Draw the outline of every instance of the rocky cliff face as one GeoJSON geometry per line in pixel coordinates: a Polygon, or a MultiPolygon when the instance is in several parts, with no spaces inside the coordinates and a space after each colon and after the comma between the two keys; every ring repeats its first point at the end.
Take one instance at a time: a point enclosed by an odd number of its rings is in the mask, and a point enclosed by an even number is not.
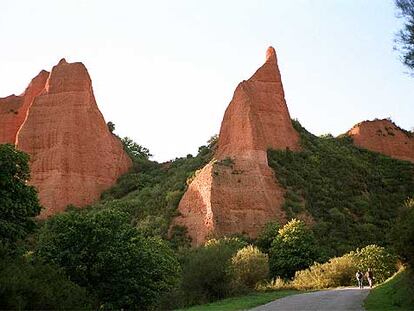
{"type": "Polygon", "coordinates": [[[63,59],[54,67],[50,74],[44,70],[35,78],[23,94],[19,96],[10,96],[0,100],[0,143],[14,143],[19,149],[28,153],[31,157],[30,165],[32,178],[30,182],[38,189],[41,203],[45,208],[41,214],[41,218],[62,211],[69,204],[84,206],[93,202],[98,199],[101,193],[115,183],[118,177],[129,169],[131,162],[118,139],[110,133],[95,101],[90,77],[83,63],[68,63],[63,59]]]}
{"type": "Polygon", "coordinates": [[[286,103],[275,51],[272,47],[267,50],[266,61],[249,80],[241,82],[236,89],[233,98],[226,111],[222,123],[218,143],[218,149],[215,155],[215,160],[199,171],[181,200],[178,208],[181,215],[174,220],[174,224],[186,226],[195,246],[201,244],[209,234],[225,235],[235,233],[246,233],[253,237],[257,235],[265,224],[271,220],[278,219],[283,222],[286,218],[282,209],[284,191],[277,183],[272,171],[267,164],[267,149],[282,149],[299,150],[299,136],[292,126],[286,103]]]}
{"type": "Polygon", "coordinates": [[[365,121],[356,125],[346,133],[352,138],[355,145],[362,148],[381,153],[388,156],[398,159],[414,162],[414,136],[411,134],[402,130],[389,120],[383,119],[384,120],[365,121]]]}
{"type": "Polygon", "coordinates": [[[0,98],[0,143],[9,143],[14,144],[16,140],[17,134],[27,115],[27,112],[34,98],[40,94],[44,89],[49,72],[45,71],[41,71],[31,82],[23,94],[18,96],[12,95],[5,98],[0,98]]]}

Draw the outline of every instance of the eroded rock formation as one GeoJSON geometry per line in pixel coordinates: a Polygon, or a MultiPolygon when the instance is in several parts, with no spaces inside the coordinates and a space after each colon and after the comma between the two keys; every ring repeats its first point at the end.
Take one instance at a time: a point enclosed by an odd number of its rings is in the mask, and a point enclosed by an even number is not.
{"type": "Polygon", "coordinates": [[[9,143],[14,144],[16,140],[17,134],[23,123],[27,115],[27,112],[35,97],[39,95],[44,89],[49,72],[43,70],[34,78],[26,89],[25,92],[18,96],[12,95],[5,98],[0,98],[0,143],[9,143]]]}
{"type": "Polygon", "coordinates": [[[355,145],[362,148],[381,153],[388,156],[398,159],[414,162],[414,137],[411,133],[404,131],[388,119],[381,119],[383,120],[365,121],[356,125],[346,133],[352,138],[355,145]]]}
{"type": "Polygon", "coordinates": [[[63,210],[69,204],[84,206],[97,200],[102,192],[114,184],[119,176],[127,171],[131,165],[131,161],[124,151],[119,140],[109,132],[105,121],[96,104],[92,88],[92,83],[86,68],[82,63],[68,63],[63,59],[52,70],[50,74],[43,70],[31,83],[24,93],[19,96],[10,96],[0,100],[0,143],[14,143],[18,149],[25,151],[31,156],[30,166],[32,178],[30,182],[38,189],[41,203],[46,208],[41,212],[41,217],[49,216],[63,210]]]}
{"type": "Polygon", "coordinates": [[[279,186],[272,171],[267,162],[267,152],[268,148],[299,150],[299,135],[293,128],[286,103],[275,51],[271,46],[267,52],[266,61],[249,80],[241,82],[235,90],[233,98],[225,112],[220,131],[217,151],[214,160],[199,171],[181,200],[178,208],[181,215],[175,219],[173,224],[186,226],[194,245],[202,244],[209,234],[226,235],[236,233],[246,233],[252,237],[256,236],[267,222],[278,218],[282,222],[286,219],[282,208],[284,193],[283,189],[279,186]]]}

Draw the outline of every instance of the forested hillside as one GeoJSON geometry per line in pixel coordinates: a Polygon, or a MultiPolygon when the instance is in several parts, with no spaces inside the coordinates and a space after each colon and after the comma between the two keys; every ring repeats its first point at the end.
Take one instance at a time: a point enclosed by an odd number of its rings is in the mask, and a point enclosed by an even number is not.
{"type": "Polygon", "coordinates": [[[268,154],[269,164],[274,170],[278,180],[286,190],[284,208],[289,218],[294,217],[302,217],[311,224],[317,240],[327,258],[345,253],[353,249],[373,243],[387,246],[387,233],[396,218],[403,203],[410,197],[414,196],[414,164],[398,160],[354,146],[350,138],[346,136],[335,138],[330,135],[319,137],[314,136],[301,126],[299,122],[294,121],[294,126],[301,136],[302,151],[298,152],[270,150],[268,154]]]}

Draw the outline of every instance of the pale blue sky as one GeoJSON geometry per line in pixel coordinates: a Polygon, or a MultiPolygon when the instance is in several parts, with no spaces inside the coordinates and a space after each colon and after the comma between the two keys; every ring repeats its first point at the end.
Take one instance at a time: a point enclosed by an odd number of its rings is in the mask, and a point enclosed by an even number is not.
{"type": "Polygon", "coordinates": [[[64,56],[69,62],[82,61],[89,70],[98,104],[106,120],[115,122],[118,135],[129,136],[150,149],[156,160],[166,160],[195,152],[211,135],[218,133],[223,115],[237,85],[241,80],[249,78],[264,61],[266,48],[270,45],[276,47],[288,106],[292,117],[298,119],[308,130],[317,135],[330,132],[335,135],[345,132],[356,123],[367,119],[391,117],[401,127],[408,129],[414,126],[414,80],[400,63],[398,53],[393,50],[393,39],[402,22],[396,18],[393,0],[210,0],[116,1],[0,0],[0,97],[22,92],[32,77],[42,69],[48,70],[64,56]]]}

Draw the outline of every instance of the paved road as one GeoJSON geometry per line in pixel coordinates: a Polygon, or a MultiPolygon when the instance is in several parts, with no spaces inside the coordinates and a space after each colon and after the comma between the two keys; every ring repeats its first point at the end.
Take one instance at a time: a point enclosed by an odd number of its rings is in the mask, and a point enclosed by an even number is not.
{"type": "Polygon", "coordinates": [[[369,289],[347,288],[340,288],[342,289],[327,290],[290,296],[276,300],[270,303],[251,309],[251,311],[270,311],[276,310],[287,311],[291,310],[298,311],[317,311],[346,310],[359,311],[364,310],[363,306],[363,302],[369,293],[369,289]]]}

